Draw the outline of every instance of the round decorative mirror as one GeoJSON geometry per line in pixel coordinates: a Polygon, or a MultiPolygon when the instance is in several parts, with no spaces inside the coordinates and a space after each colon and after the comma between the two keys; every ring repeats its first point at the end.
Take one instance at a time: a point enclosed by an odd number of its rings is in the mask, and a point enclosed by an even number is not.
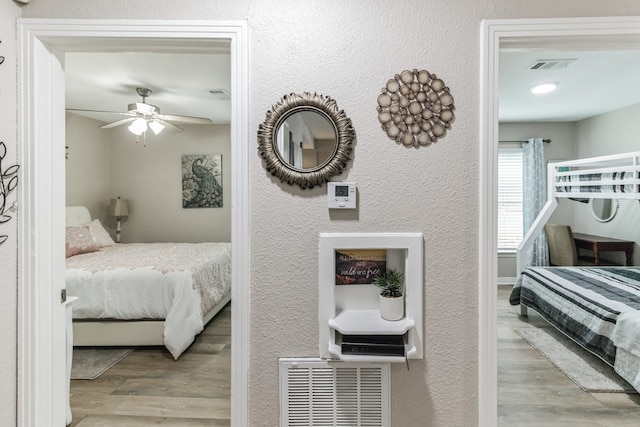
{"type": "Polygon", "coordinates": [[[320,186],[334,176],[341,174],[350,159],[355,133],[351,121],[342,110],[339,110],[335,101],[328,97],[306,92],[301,95],[293,93],[285,96],[266,113],[266,119],[258,128],[259,155],[264,159],[266,169],[274,176],[291,185],[297,185],[304,189],[320,186]]]}
{"type": "Polygon", "coordinates": [[[617,199],[591,199],[590,204],[592,214],[595,219],[600,222],[606,222],[611,221],[616,214],[618,209],[619,204],[617,199]]]}

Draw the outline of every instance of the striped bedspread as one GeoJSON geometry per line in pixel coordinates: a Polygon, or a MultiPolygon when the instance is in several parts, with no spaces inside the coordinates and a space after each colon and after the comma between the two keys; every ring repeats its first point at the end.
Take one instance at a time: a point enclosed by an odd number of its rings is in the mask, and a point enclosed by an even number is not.
{"type": "Polygon", "coordinates": [[[626,311],[640,310],[640,267],[530,267],[523,272],[522,277],[512,291],[509,302],[513,305],[521,304],[533,309],[554,326],[582,346],[613,366],[615,361],[616,349],[613,343],[613,332],[619,314],[626,311]]]}
{"type": "Polygon", "coordinates": [[[575,175],[573,176],[568,175],[556,177],[556,191],[561,192],[593,192],[591,193],[607,192],[626,193],[637,192],[635,176],[633,172],[622,172],[596,173],[575,175]]]}

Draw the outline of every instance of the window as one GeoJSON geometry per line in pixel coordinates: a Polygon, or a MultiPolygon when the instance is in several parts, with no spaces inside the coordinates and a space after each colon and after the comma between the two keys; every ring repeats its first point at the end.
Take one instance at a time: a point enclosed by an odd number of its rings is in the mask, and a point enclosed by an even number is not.
{"type": "Polygon", "coordinates": [[[499,148],[498,161],[498,250],[515,250],[521,241],[523,236],[523,216],[522,207],[523,201],[522,186],[522,150],[518,143],[518,146],[507,146],[499,148]]]}

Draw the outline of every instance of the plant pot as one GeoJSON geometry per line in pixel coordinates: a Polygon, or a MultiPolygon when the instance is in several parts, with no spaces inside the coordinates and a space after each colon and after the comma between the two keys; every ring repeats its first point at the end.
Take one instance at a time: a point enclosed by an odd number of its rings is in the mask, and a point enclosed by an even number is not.
{"type": "Polygon", "coordinates": [[[379,297],[379,305],[381,317],[386,320],[392,321],[401,320],[404,316],[404,297],[385,297],[381,295],[379,297]]]}

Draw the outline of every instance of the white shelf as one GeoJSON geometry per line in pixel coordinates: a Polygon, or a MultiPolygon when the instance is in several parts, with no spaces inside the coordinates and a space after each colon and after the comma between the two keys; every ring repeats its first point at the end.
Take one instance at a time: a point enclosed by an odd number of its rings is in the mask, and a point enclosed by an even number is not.
{"type": "Polygon", "coordinates": [[[329,326],[344,335],[401,335],[405,333],[415,326],[415,322],[411,319],[406,318],[396,321],[388,321],[383,319],[380,315],[380,310],[346,310],[342,311],[333,319],[329,319],[329,326]]]}
{"type": "Polygon", "coordinates": [[[321,357],[356,362],[399,362],[406,363],[407,359],[423,359],[423,249],[424,241],[421,233],[321,233],[319,245],[319,305],[318,309],[319,331],[319,353],[321,357]],[[381,317],[379,307],[379,291],[372,285],[336,285],[336,250],[386,249],[386,268],[395,268],[404,274],[404,318],[397,321],[387,321],[381,317]],[[394,356],[355,354],[342,354],[340,335],[404,335],[405,356],[394,356]]]}

